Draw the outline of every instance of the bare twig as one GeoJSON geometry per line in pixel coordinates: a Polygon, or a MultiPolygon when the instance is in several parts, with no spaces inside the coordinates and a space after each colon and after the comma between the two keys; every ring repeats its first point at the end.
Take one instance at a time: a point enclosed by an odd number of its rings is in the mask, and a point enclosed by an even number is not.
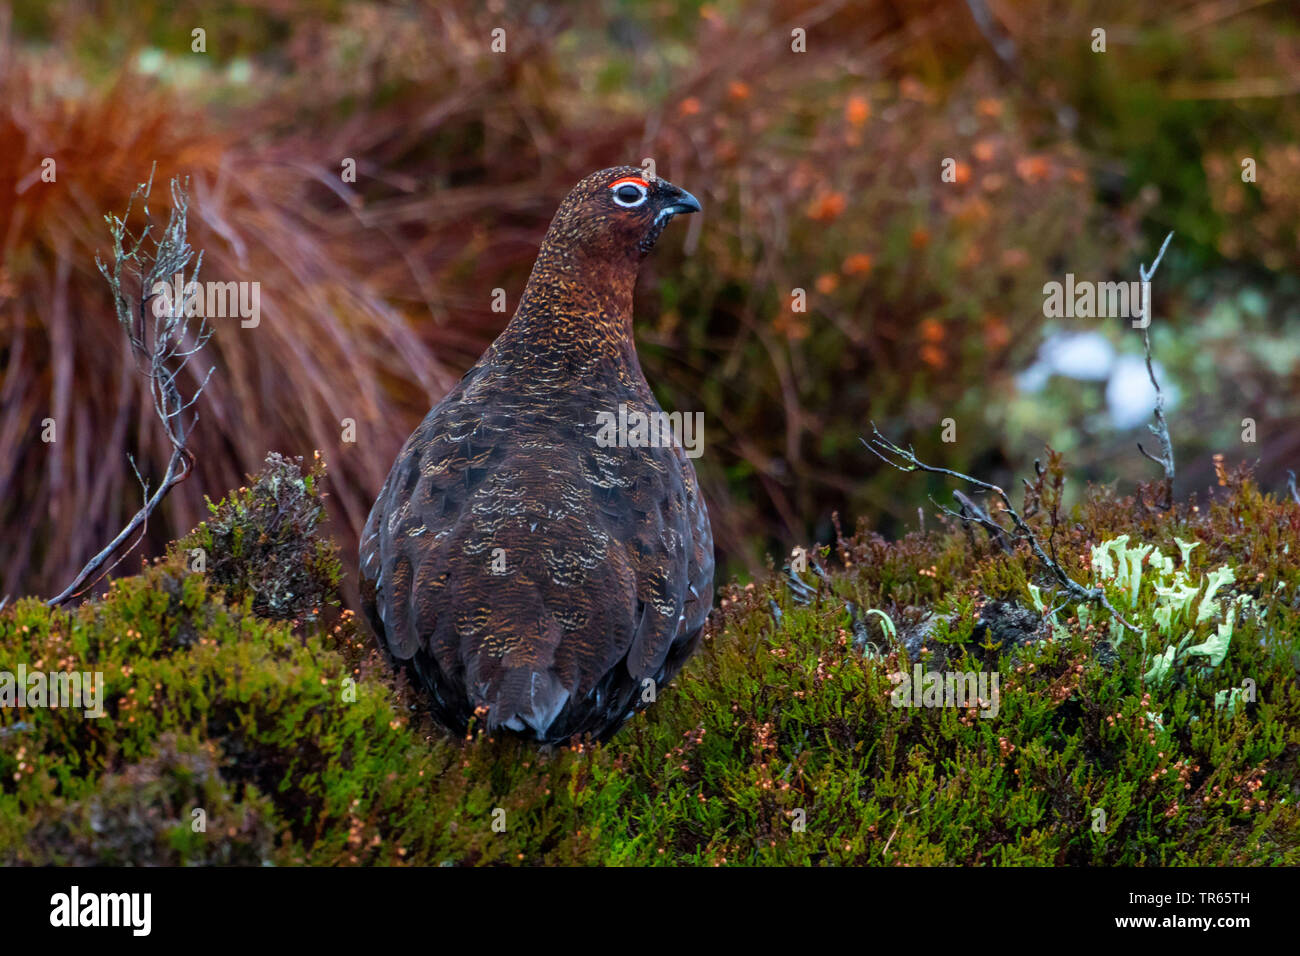
{"type": "Polygon", "coordinates": [[[903,819],[907,816],[913,815],[919,812],[920,807],[903,813],[899,817],[890,835],[886,841],[884,846],[881,851],[882,858],[887,852],[892,841],[896,835],[903,819]]]}
{"type": "MultiPolygon", "coordinates": [[[[1014,37],[993,12],[986,0],[966,0],[966,5],[978,30],[1000,61],[1006,72],[1035,100],[1043,101],[1043,89],[1041,84],[1036,84],[1023,68],[1014,37]]],[[[1055,114],[1058,125],[1064,130],[1071,132],[1078,126],[1078,113],[1073,107],[1050,98],[1047,103],[1055,114]]]]}
{"type": "Polygon", "coordinates": [[[817,589],[801,579],[788,563],[782,569],[793,598],[797,604],[804,605],[810,604],[817,594],[817,589]]]}
{"type": "Polygon", "coordinates": [[[1019,72],[1018,54],[1014,41],[998,21],[984,0],[967,0],[967,6],[979,31],[1002,62],[1012,71],[1019,72]]]}
{"type": "Polygon", "coordinates": [[[1026,519],[1034,516],[1040,508],[1043,498],[1043,486],[1046,476],[1046,472],[1040,459],[1034,459],[1034,468],[1036,477],[1034,483],[1025,478],[1021,479],[1024,486],[1024,494],[1022,508],[1026,519]]]}
{"type": "MultiPolygon", "coordinates": [[[[1172,507],[1175,472],[1173,448],[1164,411],[1165,398],[1154,371],[1149,331],[1151,322],[1151,296],[1144,295],[1146,312],[1142,328],[1147,372],[1156,393],[1154,413],[1156,424],[1147,426],[1160,442],[1160,457],[1149,454],[1139,442],[1137,448],[1146,457],[1162,467],[1164,474],[1164,499],[1159,506],[1166,511],[1172,507]]],[[[1144,291],[1153,277],[1173,236],[1171,231],[1166,237],[1149,269],[1139,262],[1139,275],[1144,291]]]]}
{"type": "Polygon", "coordinates": [[[921,462],[910,447],[905,450],[882,435],[872,422],[873,439],[869,442],[861,438],[863,444],[886,463],[903,472],[921,471],[949,476],[997,496],[1013,525],[1012,529],[1005,528],[982,510],[983,520],[978,515],[964,514],[936,505],[948,515],[963,521],[974,520],[992,533],[989,524],[1011,539],[1025,541],[1038,560],[1069,595],[1076,600],[1100,605],[1128,630],[1138,632],[1137,628],[1126,620],[1110,602],[1102,588],[1089,588],[1073,580],[1055,559],[1049,555],[1034,532],[1014,508],[1008,495],[1002,488],[957,471],[921,462]]]}
{"type": "Polygon", "coordinates": [[[1011,554],[1013,547],[1006,529],[992,519],[988,512],[977,503],[959,490],[953,489],[953,497],[961,507],[960,515],[966,520],[967,518],[982,527],[1004,552],[1011,554]]]}
{"type": "Polygon", "coordinates": [[[135,470],[143,488],[144,504],[115,538],[83,567],[68,587],[45,604],[56,607],[94,585],[143,540],[148,519],[172,487],[187,479],[195,461],[186,441],[198,419],[197,412],[186,414],[196,403],[213,371],[209,369],[189,395],[182,388],[180,377],[190,359],[204,348],[213,331],[203,317],[192,328],[184,289],[197,279],[202,263],[202,252],[196,257],[187,240],[188,198],[184,186],[173,179],[171,186],[172,205],[165,230],[155,238],[147,204],[154,181],[152,173],[148,182],[140,185],[131,196],[124,217],[106,216],[113,242],[112,267],[95,259],[112,292],[116,314],[140,371],[148,376],[154,408],[172,450],[164,476],[151,495],[149,483],[135,470]],[[142,202],[145,225],[137,235],[126,224],[138,198],[142,202]],[[107,564],[137,531],[136,541],[112,564],[107,564]],[[154,292],[161,287],[172,288],[175,283],[183,292],[178,296],[154,292]]]}
{"type": "Polygon", "coordinates": [[[1288,477],[1288,490],[1293,500],[1296,504],[1300,505],[1300,493],[1297,489],[1296,475],[1294,471],[1288,469],[1287,473],[1288,477]]]}

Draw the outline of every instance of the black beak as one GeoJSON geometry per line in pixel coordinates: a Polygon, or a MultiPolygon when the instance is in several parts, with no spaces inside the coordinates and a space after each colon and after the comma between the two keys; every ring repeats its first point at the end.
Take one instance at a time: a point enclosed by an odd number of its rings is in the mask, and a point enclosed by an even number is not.
{"type": "Polygon", "coordinates": [[[659,209],[648,231],[638,244],[642,254],[647,254],[652,247],[662,231],[676,214],[691,213],[701,211],[701,204],[692,194],[664,180],[659,180],[659,209]]]}
{"type": "Polygon", "coordinates": [[[689,192],[674,186],[676,194],[672,202],[666,206],[665,210],[672,214],[692,213],[701,211],[701,206],[698,200],[689,192]]]}

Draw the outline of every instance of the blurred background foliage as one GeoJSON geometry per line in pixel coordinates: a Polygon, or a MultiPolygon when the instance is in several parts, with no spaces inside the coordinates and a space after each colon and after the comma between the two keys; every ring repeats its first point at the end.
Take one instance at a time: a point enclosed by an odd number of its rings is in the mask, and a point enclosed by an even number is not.
{"type": "Polygon", "coordinates": [[[637,299],[638,342],[647,376],[665,408],[705,413],[705,455],[698,461],[725,573],[747,574],[797,543],[830,539],[833,512],[895,534],[912,528],[945,486],[887,469],[858,443],[871,421],[930,461],[1013,484],[1048,444],[1067,453],[1072,480],[1133,484],[1156,476],[1135,450],[1151,400],[1133,366],[1142,342],[1124,319],[1044,319],[1044,282],[1132,280],[1169,229],[1177,232],[1155,284],[1154,352],[1175,400],[1171,418],[1182,495],[1214,483],[1213,452],[1253,463],[1266,489],[1300,464],[1300,23],[1293,3],[1250,0],[1034,3],[1027,0],[859,0],[855,2],[409,2],[19,1],[0,6],[0,593],[55,593],[140,505],[128,452],[146,477],[161,475],[167,457],[141,377],[131,372],[94,254],[109,249],[104,214],[121,212],[138,181],[189,176],[191,245],[205,251],[203,280],[261,282],[261,326],[216,320],[212,375],[194,438],[198,469],[154,517],[144,554],[157,554],[273,451],[330,461],[334,531],[354,572],[356,535],[396,452],[415,424],[509,320],[490,308],[498,286],[514,309],[548,219],[570,185],[593,168],[654,158],[658,173],[699,195],[706,211],[674,226],[645,265],[637,299]],[[57,161],[57,183],[39,180],[44,157],[57,161]],[[206,30],[206,53],[191,53],[191,30],[206,30]],[[791,52],[792,29],[806,30],[807,53],[791,52]],[[1257,421],[1258,442],[1242,442],[1242,419],[1257,421]],[[1257,161],[1257,183],[1241,181],[1244,157],[1257,161]],[[357,183],[340,180],[344,159],[357,161],[357,183]],[[941,182],[943,159],[956,159],[956,182],[941,182]],[[1094,28],[1106,29],[1106,53],[1092,51],[1094,28]],[[57,441],[41,441],[44,419],[56,420],[57,441]],[[506,52],[490,49],[496,27],[506,29],[506,52]],[[356,443],[343,442],[343,419],[356,420],[356,443]],[[946,418],[956,422],[957,442],[940,441],[946,418]]]}

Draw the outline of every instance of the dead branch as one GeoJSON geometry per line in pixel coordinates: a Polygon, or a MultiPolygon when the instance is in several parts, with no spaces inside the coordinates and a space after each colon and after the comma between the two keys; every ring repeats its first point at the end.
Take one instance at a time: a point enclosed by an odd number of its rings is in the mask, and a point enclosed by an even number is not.
{"type": "MultiPolygon", "coordinates": [[[[1150,454],[1138,443],[1137,448],[1144,456],[1162,467],[1164,474],[1164,499],[1159,506],[1164,510],[1169,510],[1173,504],[1173,489],[1175,473],[1174,454],[1167,421],[1164,412],[1165,398],[1154,372],[1149,331],[1151,322],[1151,300],[1148,294],[1145,304],[1146,310],[1142,327],[1147,371],[1156,393],[1154,413],[1156,424],[1147,426],[1160,442],[1160,457],[1150,454]]],[[[1153,277],[1173,236],[1171,231],[1166,237],[1150,269],[1139,262],[1139,276],[1144,290],[1153,277]]]]}
{"type": "Polygon", "coordinates": [[[954,489],[953,496],[961,508],[959,515],[966,524],[973,523],[977,524],[984,529],[991,539],[995,541],[1005,553],[1013,552],[1013,546],[1005,529],[992,518],[979,504],[959,490],[954,489]]]}
{"type": "Polygon", "coordinates": [[[119,324],[126,336],[138,370],[148,377],[154,408],[172,450],[164,476],[151,495],[148,481],[141,477],[133,456],[127,456],[143,488],[144,504],[114,539],[85,565],[65,590],[45,603],[54,607],[85,591],[113,569],[143,538],[149,518],[170,490],[189,476],[195,459],[187,447],[187,439],[198,419],[197,411],[191,412],[212,374],[211,367],[188,395],[179,380],[190,360],[204,348],[213,331],[202,316],[193,327],[184,289],[197,279],[202,263],[202,252],[196,257],[187,240],[188,195],[184,186],[174,179],[171,183],[172,206],[163,234],[155,237],[148,206],[153,180],[152,171],[148,182],[136,187],[123,217],[105,216],[114,243],[111,268],[96,256],[96,264],[110,287],[119,324]],[[137,200],[142,203],[145,225],[137,235],[126,225],[137,200]],[[137,540],[112,564],[107,564],[138,531],[137,540]],[[178,286],[182,295],[154,291],[178,286]]]}
{"type": "Polygon", "coordinates": [[[991,533],[1010,537],[1011,541],[1024,540],[1037,559],[1063,589],[1075,600],[1100,605],[1128,630],[1138,632],[1138,628],[1128,622],[1109,601],[1103,589],[1087,587],[1072,579],[1056,560],[1049,555],[1034,532],[1014,508],[1008,495],[1002,488],[950,469],[927,464],[918,459],[911,447],[904,449],[882,435],[872,422],[873,439],[869,442],[860,438],[864,445],[886,463],[903,472],[921,471],[949,476],[997,496],[1002,504],[1002,510],[1011,520],[1013,527],[1009,530],[980,508],[973,515],[966,503],[971,500],[963,495],[957,499],[963,502],[963,511],[959,513],[934,502],[948,516],[967,522],[974,521],[991,533]]]}
{"type": "Polygon", "coordinates": [[[967,7],[979,31],[999,58],[1007,68],[1018,75],[1020,71],[1018,52],[1014,41],[989,8],[985,0],[967,0],[967,7]]]}

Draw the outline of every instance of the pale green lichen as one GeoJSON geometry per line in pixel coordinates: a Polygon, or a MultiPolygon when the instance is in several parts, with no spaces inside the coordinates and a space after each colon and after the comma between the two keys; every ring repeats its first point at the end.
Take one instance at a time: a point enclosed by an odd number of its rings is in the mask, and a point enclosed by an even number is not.
{"type": "MultiPolygon", "coordinates": [[[[1228,589],[1236,582],[1235,571],[1227,564],[1199,576],[1191,567],[1191,553],[1199,544],[1175,539],[1181,555],[1178,563],[1151,545],[1130,545],[1128,535],[1120,535],[1091,549],[1095,585],[1103,588],[1112,602],[1135,619],[1145,653],[1153,653],[1143,677],[1145,684],[1162,684],[1180,668],[1190,666],[1192,657],[1203,657],[1206,665],[1199,670],[1206,675],[1224,663],[1239,616],[1253,608],[1253,598],[1247,594],[1233,595],[1228,589]]],[[[1126,632],[1122,625],[1112,619],[1110,633],[1111,646],[1120,647],[1126,632]]],[[[1041,608],[1041,599],[1031,585],[1031,596],[1041,608]]],[[[1216,704],[1223,707],[1226,693],[1216,696],[1216,704]]],[[[1087,609],[1080,607],[1080,620],[1086,622],[1087,609]]]]}

